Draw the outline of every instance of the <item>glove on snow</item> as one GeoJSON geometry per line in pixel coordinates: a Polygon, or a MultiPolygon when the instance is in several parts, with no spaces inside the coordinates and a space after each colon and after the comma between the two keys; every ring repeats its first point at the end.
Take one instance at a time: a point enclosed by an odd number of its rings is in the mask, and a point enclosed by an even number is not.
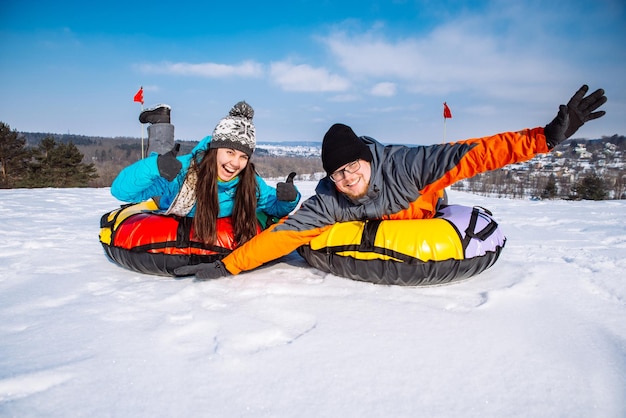
{"type": "Polygon", "coordinates": [[[291,172],[288,176],[285,182],[281,182],[277,184],[276,189],[276,196],[279,201],[286,201],[290,202],[294,201],[297,197],[298,193],[296,188],[293,183],[293,179],[297,173],[291,172]]]}
{"type": "Polygon", "coordinates": [[[157,157],[157,164],[160,175],[168,181],[172,181],[177,175],[182,168],[182,164],[176,157],[180,147],[180,144],[176,144],[170,151],[157,157]]]}
{"type": "Polygon", "coordinates": [[[607,101],[606,97],[603,89],[599,89],[586,97],[584,96],[588,91],[588,85],[583,85],[568,102],[567,106],[561,105],[558,113],[554,120],[545,127],[544,133],[549,146],[553,148],[557,145],[573,135],[585,122],[604,116],[605,111],[595,111],[607,101]]]}
{"type": "Polygon", "coordinates": [[[216,279],[223,277],[230,276],[231,274],[226,268],[222,261],[216,261],[212,263],[203,263],[195,265],[188,265],[179,267],[174,270],[174,274],[177,276],[184,276],[195,275],[195,280],[202,281],[216,279]]]}

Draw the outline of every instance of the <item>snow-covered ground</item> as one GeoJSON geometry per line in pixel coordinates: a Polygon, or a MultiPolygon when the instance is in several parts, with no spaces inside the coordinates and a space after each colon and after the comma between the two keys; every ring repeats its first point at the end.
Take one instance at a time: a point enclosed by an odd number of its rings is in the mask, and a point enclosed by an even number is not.
{"type": "MultiPolygon", "coordinates": [[[[207,282],[144,275],[123,269],[106,258],[98,239],[100,215],[120,205],[106,189],[0,190],[0,417],[529,417],[626,417],[626,201],[527,201],[487,198],[451,191],[452,202],[490,208],[509,239],[501,257],[491,269],[464,282],[440,287],[391,287],[358,282],[326,274],[309,267],[295,252],[272,266],[230,278],[207,282]]],[[[306,197],[313,192],[315,182],[296,182],[306,197]]]]}

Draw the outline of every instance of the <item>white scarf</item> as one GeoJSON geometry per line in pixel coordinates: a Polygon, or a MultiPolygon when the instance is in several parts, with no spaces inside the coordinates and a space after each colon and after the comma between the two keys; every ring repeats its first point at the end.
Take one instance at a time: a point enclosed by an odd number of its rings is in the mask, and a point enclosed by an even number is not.
{"type": "Polygon", "coordinates": [[[167,215],[176,215],[184,217],[191,211],[196,201],[196,186],[198,178],[197,177],[197,171],[193,169],[188,171],[182,186],[174,200],[165,213],[167,215]]]}

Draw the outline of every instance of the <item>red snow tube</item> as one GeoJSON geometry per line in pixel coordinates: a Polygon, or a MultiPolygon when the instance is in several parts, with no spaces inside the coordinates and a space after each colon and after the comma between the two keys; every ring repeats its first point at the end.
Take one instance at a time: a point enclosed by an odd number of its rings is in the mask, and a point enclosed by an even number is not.
{"type": "MultiPolygon", "coordinates": [[[[165,215],[155,212],[158,208],[152,200],[137,204],[127,205],[103,215],[101,219],[100,241],[108,257],[120,266],[142,273],[169,276],[174,276],[173,270],[181,266],[212,262],[223,258],[237,246],[230,217],[217,219],[217,240],[211,244],[205,244],[193,238],[193,218],[165,215]]],[[[261,231],[260,225],[257,232],[261,231]]]]}

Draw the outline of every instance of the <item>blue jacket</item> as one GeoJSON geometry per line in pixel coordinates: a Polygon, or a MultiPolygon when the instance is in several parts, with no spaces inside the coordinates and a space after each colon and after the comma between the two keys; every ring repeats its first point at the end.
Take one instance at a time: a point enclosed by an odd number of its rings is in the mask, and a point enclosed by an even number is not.
{"type": "MultiPolygon", "coordinates": [[[[176,157],[182,164],[182,168],[176,178],[170,182],[160,176],[157,164],[157,154],[153,153],[149,156],[123,169],[112,183],[111,190],[112,195],[121,201],[130,202],[141,202],[156,196],[160,196],[159,205],[160,209],[167,210],[181,188],[194,155],[207,149],[212,136],[207,136],[188,154],[176,157]]],[[[276,196],[276,189],[266,184],[261,177],[257,175],[258,192],[257,199],[257,211],[262,211],[271,216],[280,217],[285,216],[295,209],[301,197],[300,191],[293,202],[279,201],[276,196]]],[[[225,182],[218,179],[218,197],[220,209],[218,217],[232,216],[235,192],[239,181],[239,176],[232,180],[225,182]]],[[[195,204],[194,206],[188,216],[195,216],[195,204]]]]}

